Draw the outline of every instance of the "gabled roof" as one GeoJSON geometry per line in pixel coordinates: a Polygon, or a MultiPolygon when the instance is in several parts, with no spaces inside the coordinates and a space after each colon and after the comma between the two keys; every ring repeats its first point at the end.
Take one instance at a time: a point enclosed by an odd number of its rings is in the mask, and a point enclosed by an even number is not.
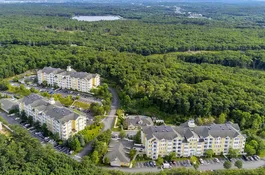
{"type": "Polygon", "coordinates": [[[133,142],[131,145],[128,141],[124,140],[119,140],[121,141],[115,140],[111,140],[111,141],[109,145],[109,150],[107,154],[103,157],[108,157],[110,161],[110,162],[115,161],[118,159],[119,160],[122,162],[126,163],[130,163],[130,159],[128,154],[125,152],[129,152],[133,145],[133,142]]]}
{"type": "Polygon", "coordinates": [[[67,122],[71,120],[76,120],[80,115],[67,108],[63,107],[60,102],[55,102],[55,104],[50,104],[50,102],[48,100],[41,96],[33,93],[28,96],[27,96],[22,99],[22,103],[26,103],[24,104],[29,105],[34,109],[36,109],[41,112],[45,113],[45,115],[49,116],[62,123],[67,122]]]}
{"type": "Polygon", "coordinates": [[[127,125],[140,126],[148,126],[153,125],[152,119],[150,117],[144,116],[129,116],[125,118],[125,122],[129,124],[127,125]]]}
{"type": "Polygon", "coordinates": [[[240,129],[238,125],[236,124],[231,123],[219,124],[214,124],[202,126],[196,126],[188,127],[187,122],[182,125],[178,126],[148,126],[143,128],[143,132],[146,134],[147,140],[148,140],[154,137],[160,140],[162,139],[171,140],[179,136],[183,138],[186,141],[191,138],[195,138],[202,139],[209,136],[216,138],[220,137],[223,138],[227,137],[234,138],[240,135],[244,137],[246,137],[240,133],[240,129]]]}
{"type": "Polygon", "coordinates": [[[86,72],[77,72],[73,69],[70,70],[72,71],[67,71],[59,68],[45,67],[41,70],[44,73],[48,74],[52,73],[55,74],[59,74],[63,76],[69,76],[73,78],[76,78],[89,80],[96,77],[97,76],[99,75],[95,74],[91,74],[86,72]]]}
{"type": "Polygon", "coordinates": [[[179,134],[174,130],[173,130],[171,126],[146,126],[144,127],[143,128],[143,132],[145,133],[148,140],[154,137],[160,140],[163,139],[167,140],[171,140],[179,136],[179,134]]]}
{"type": "Polygon", "coordinates": [[[14,108],[18,107],[18,101],[17,100],[13,100],[8,98],[4,98],[0,100],[1,106],[1,108],[7,111],[9,111],[14,108]]]}

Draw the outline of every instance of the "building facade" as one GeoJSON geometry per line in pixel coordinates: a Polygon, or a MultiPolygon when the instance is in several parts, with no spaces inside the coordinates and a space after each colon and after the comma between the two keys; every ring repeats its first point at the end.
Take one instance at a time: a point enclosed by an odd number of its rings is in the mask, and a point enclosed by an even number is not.
{"type": "Polygon", "coordinates": [[[214,124],[202,126],[196,126],[193,119],[177,127],[175,126],[147,126],[142,128],[141,135],[142,142],[145,147],[145,151],[148,157],[153,159],[157,159],[159,154],[162,157],[167,155],[172,152],[175,152],[178,157],[200,156],[204,155],[205,151],[211,149],[217,155],[223,154],[226,155],[228,154],[230,148],[236,149],[241,154],[245,153],[244,152],[246,137],[240,133],[240,129],[237,124],[233,124],[229,122],[225,124],[214,124]]]}
{"type": "Polygon", "coordinates": [[[21,101],[19,105],[19,108],[20,112],[24,111],[27,116],[31,116],[33,117],[33,121],[35,122],[39,121],[42,126],[44,123],[47,125],[47,129],[53,133],[54,134],[58,133],[60,138],[63,140],[66,140],[73,135],[80,131],[84,129],[86,125],[86,117],[78,114],[69,109],[62,106],[59,102],[55,102],[53,98],[49,100],[48,100],[41,96],[36,94],[31,94],[31,95],[24,97],[21,101]]]}
{"type": "Polygon", "coordinates": [[[64,70],[59,68],[45,67],[37,72],[38,82],[38,84],[42,84],[45,80],[46,81],[48,85],[55,86],[57,86],[64,89],[70,89],[77,90],[83,92],[88,92],[93,88],[95,88],[100,85],[100,76],[97,74],[91,74],[84,72],[77,72],[69,66],[68,65],[67,70],[64,70]]]}

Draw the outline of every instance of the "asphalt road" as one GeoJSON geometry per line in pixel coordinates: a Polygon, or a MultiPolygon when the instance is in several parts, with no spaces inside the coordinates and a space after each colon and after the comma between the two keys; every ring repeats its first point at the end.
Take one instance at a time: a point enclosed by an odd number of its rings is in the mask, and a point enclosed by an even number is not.
{"type": "Polygon", "coordinates": [[[19,122],[14,119],[16,117],[9,117],[8,114],[2,111],[0,111],[0,116],[8,122],[8,123],[13,125],[14,124],[19,124],[19,122]]]}
{"type": "Polygon", "coordinates": [[[104,126],[103,131],[105,131],[109,129],[113,129],[112,128],[115,118],[116,110],[117,110],[119,105],[119,101],[118,96],[116,92],[113,88],[109,88],[109,90],[112,94],[112,102],[111,109],[108,115],[103,121],[104,126]]]}
{"type": "MultiPolygon", "coordinates": [[[[112,94],[112,102],[111,109],[108,115],[102,122],[104,123],[104,127],[102,131],[105,131],[112,128],[115,118],[116,110],[117,110],[119,105],[119,101],[118,96],[116,92],[113,88],[109,88],[109,90],[112,94]]],[[[86,155],[93,150],[92,146],[94,141],[92,141],[86,145],[81,151],[74,156],[72,157],[75,159],[79,161],[80,161],[82,157],[86,155]]]]}

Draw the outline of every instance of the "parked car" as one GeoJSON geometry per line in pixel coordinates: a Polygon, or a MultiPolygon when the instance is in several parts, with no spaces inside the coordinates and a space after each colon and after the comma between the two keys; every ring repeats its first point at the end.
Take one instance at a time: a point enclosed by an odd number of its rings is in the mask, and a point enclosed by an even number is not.
{"type": "Polygon", "coordinates": [[[254,161],[253,157],[250,156],[248,157],[250,161],[254,161]]]}
{"type": "Polygon", "coordinates": [[[253,159],[257,161],[259,160],[256,156],[252,156],[253,159]]]}
{"type": "Polygon", "coordinates": [[[19,120],[21,118],[17,117],[16,116],[15,120],[19,120]]]}
{"type": "Polygon", "coordinates": [[[219,159],[218,158],[214,158],[214,160],[216,163],[220,163],[219,159]]]}
{"type": "Polygon", "coordinates": [[[261,158],[257,155],[254,155],[259,161],[260,159],[261,158]]]}
{"type": "Polygon", "coordinates": [[[246,161],[248,161],[247,156],[243,155],[242,158],[246,161]]]}
{"type": "Polygon", "coordinates": [[[154,165],[152,161],[150,161],[149,164],[151,167],[154,167],[154,165]]]}
{"type": "Polygon", "coordinates": [[[199,161],[201,164],[204,164],[204,162],[202,158],[200,158],[199,161]]]}
{"type": "Polygon", "coordinates": [[[190,160],[188,160],[186,161],[188,166],[192,166],[190,160]]]}
{"type": "Polygon", "coordinates": [[[156,162],[154,161],[153,160],[153,165],[156,166],[156,162]]]}

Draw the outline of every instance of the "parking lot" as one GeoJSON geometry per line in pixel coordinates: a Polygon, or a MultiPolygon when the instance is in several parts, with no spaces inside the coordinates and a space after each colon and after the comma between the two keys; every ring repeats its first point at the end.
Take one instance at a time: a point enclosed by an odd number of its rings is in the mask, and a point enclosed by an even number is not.
{"type": "Polygon", "coordinates": [[[43,144],[50,144],[54,145],[54,148],[58,151],[66,154],[69,155],[72,153],[70,149],[70,148],[63,146],[59,145],[52,139],[48,137],[43,136],[43,133],[38,131],[33,127],[27,123],[26,122],[22,122],[18,117],[13,115],[9,115],[4,112],[0,111],[0,116],[2,117],[11,124],[16,124],[21,125],[24,129],[28,130],[31,135],[36,138],[43,144]]]}
{"type": "MultiPolygon", "coordinates": [[[[203,159],[203,164],[200,164],[199,169],[200,170],[204,171],[207,170],[213,170],[224,169],[223,166],[223,164],[227,159],[223,157],[219,157],[218,160],[218,162],[212,158],[203,159]]],[[[249,169],[256,168],[260,167],[265,165],[265,161],[263,159],[259,160],[255,160],[251,161],[252,160],[247,161],[241,157],[237,158],[232,158],[231,161],[233,165],[237,160],[241,160],[243,163],[243,168],[249,169]]],[[[179,167],[193,168],[193,166],[192,165],[187,163],[187,160],[179,160],[172,163],[171,161],[170,164],[171,168],[181,168],[179,167]]],[[[144,169],[148,168],[150,169],[159,168],[156,166],[150,166],[150,164],[147,164],[151,161],[148,161],[144,162],[136,162],[135,168],[139,169],[140,168],[144,169]]],[[[233,167],[235,168],[234,165],[233,167]]]]}
{"type": "Polygon", "coordinates": [[[25,122],[20,121],[20,125],[29,131],[31,134],[32,135],[39,140],[43,144],[49,144],[53,145],[56,150],[60,152],[62,152],[69,155],[71,154],[71,152],[70,148],[60,145],[55,141],[49,137],[45,137],[42,132],[38,131],[33,127],[29,124],[25,122]]]}

